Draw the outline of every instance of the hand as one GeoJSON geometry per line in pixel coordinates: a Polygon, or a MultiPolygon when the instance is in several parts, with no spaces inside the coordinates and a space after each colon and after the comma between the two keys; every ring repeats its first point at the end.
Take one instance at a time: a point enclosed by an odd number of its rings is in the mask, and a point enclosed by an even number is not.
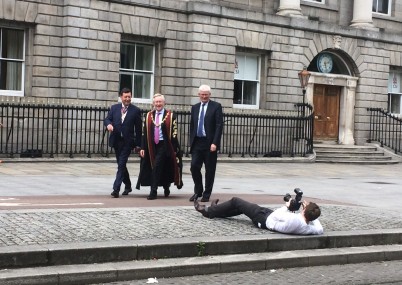
{"type": "Polygon", "coordinates": [[[217,150],[217,146],[215,144],[211,144],[210,148],[210,152],[215,152],[217,150]]]}
{"type": "Polygon", "coordinates": [[[112,124],[108,124],[110,125],[107,125],[107,130],[110,132],[112,132],[114,129],[112,124]]]}
{"type": "Polygon", "coordinates": [[[143,158],[144,158],[145,152],[145,151],[141,149],[139,152],[140,156],[143,158]]]}

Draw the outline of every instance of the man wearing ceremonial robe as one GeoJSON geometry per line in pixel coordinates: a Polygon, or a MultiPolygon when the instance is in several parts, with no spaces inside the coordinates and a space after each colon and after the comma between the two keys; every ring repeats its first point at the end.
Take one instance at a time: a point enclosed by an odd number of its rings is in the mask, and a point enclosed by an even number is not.
{"type": "Polygon", "coordinates": [[[158,186],[163,186],[164,190],[164,196],[167,197],[171,194],[169,187],[172,182],[179,189],[183,187],[182,176],[182,156],[179,142],[177,136],[177,122],[175,114],[171,111],[165,109],[165,97],[161,94],[155,94],[153,98],[153,103],[154,109],[148,112],[145,117],[140,154],[141,158],[141,166],[136,188],[140,190],[140,186],[150,186],[150,192],[146,199],[153,200],[157,198],[157,192],[158,186]]]}

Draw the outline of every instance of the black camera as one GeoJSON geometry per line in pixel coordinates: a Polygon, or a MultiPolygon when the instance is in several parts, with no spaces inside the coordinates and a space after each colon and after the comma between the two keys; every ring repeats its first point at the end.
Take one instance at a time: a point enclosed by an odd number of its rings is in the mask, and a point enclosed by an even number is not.
{"type": "Polygon", "coordinates": [[[286,202],[290,201],[290,206],[289,204],[288,210],[294,212],[299,210],[301,206],[301,201],[303,193],[300,188],[295,188],[294,191],[296,195],[295,198],[291,198],[293,197],[288,193],[284,196],[284,201],[286,202]]]}

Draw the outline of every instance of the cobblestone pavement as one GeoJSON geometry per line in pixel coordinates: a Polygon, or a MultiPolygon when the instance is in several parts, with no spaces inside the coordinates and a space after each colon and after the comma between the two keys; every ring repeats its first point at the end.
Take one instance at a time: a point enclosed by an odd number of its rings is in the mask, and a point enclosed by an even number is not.
{"type": "MultiPolygon", "coordinates": [[[[230,285],[245,284],[261,285],[272,284],[278,285],[301,284],[317,284],[348,285],[353,284],[357,285],[378,284],[402,284],[402,261],[390,261],[385,262],[354,264],[295,268],[249,272],[240,272],[223,274],[201,275],[185,277],[169,278],[163,278],[157,279],[159,285],[179,285],[200,284],[217,285],[226,284],[230,285]]],[[[136,285],[147,283],[147,280],[136,280],[134,281],[107,283],[101,283],[104,285],[136,285]]]]}
{"type": "MultiPolygon", "coordinates": [[[[97,209],[65,210],[28,210],[0,211],[0,246],[51,244],[82,242],[91,242],[127,240],[159,239],[193,237],[197,238],[219,236],[254,235],[274,234],[270,232],[255,228],[245,215],[227,219],[210,219],[204,218],[191,207],[169,208],[160,208],[97,209]]],[[[383,229],[402,228],[402,218],[397,214],[391,211],[385,211],[364,207],[333,205],[323,205],[321,221],[326,232],[333,231],[383,229]]]]}

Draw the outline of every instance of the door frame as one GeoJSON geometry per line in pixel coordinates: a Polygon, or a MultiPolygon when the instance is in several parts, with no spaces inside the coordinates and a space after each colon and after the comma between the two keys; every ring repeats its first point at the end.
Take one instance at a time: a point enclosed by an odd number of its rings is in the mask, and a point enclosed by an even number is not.
{"type": "Polygon", "coordinates": [[[326,74],[314,72],[310,72],[311,74],[306,90],[306,102],[313,105],[313,100],[314,84],[331,85],[341,86],[339,110],[339,127],[338,144],[351,145],[355,145],[354,134],[354,124],[356,88],[358,79],[359,78],[346,75],[334,74],[326,74]]]}

